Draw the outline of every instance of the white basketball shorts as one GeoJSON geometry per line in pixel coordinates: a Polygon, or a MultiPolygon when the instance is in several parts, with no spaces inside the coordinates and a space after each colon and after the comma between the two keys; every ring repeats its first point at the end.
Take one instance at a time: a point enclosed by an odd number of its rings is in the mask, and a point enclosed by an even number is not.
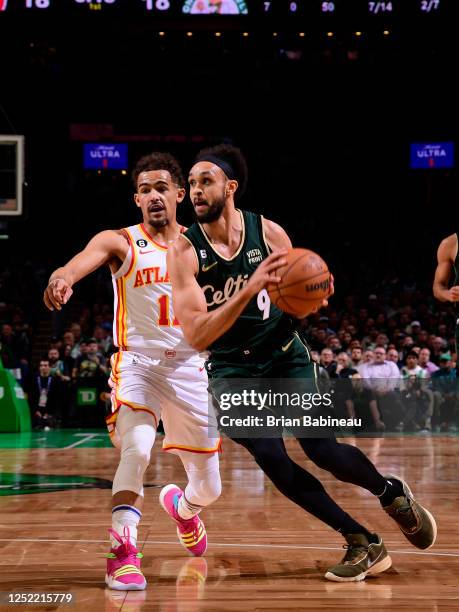
{"type": "Polygon", "coordinates": [[[121,350],[111,357],[111,374],[109,382],[111,388],[112,412],[106,419],[111,439],[114,445],[119,447],[119,437],[116,427],[116,420],[119,409],[123,404],[134,410],[141,410],[152,414],[156,427],[162,419],[165,432],[163,450],[173,452],[184,450],[200,453],[213,453],[220,449],[220,437],[218,432],[217,423],[209,396],[207,375],[204,368],[204,361],[199,355],[194,353],[183,356],[165,357],[170,351],[150,351],[146,352],[121,350]]]}

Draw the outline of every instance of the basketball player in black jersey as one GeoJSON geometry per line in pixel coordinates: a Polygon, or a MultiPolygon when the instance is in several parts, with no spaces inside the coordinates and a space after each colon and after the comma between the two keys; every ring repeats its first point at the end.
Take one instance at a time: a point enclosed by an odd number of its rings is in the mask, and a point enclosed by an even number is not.
{"type": "MultiPolygon", "coordinates": [[[[303,343],[286,316],[267,300],[267,282],[280,282],[274,271],[285,263],[284,257],[291,244],[289,237],[279,225],[262,217],[235,207],[235,198],[243,192],[247,177],[246,163],[239,149],[228,145],[220,145],[200,152],[189,174],[190,194],[197,220],[169,249],[168,264],[173,290],[174,307],[186,338],[195,349],[210,351],[208,367],[211,388],[218,380],[233,378],[313,378],[315,374],[308,347],[303,343]]],[[[247,449],[264,472],[284,495],[343,535],[347,543],[347,552],[341,562],[327,571],[326,578],[336,581],[357,581],[390,568],[391,561],[381,538],[357,522],[335,503],[315,477],[291,460],[287,453],[283,439],[279,438],[238,438],[234,440],[247,449]]],[[[386,512],[395,520],[408,540],[418,548],[425,549],[433,545],[436,535],[435,520],[413,497],[407,485],[399,478],[382,476],[366,456],[355,446],[339,443],[333,438],[297,438],[306,455],[317,465],[330,472],[339,480],[359,485],[377,496],[386,512]]]]}
{"type": "Polygon", "coordinates": [[[456,360],[457,360],[459,341],[459,251],[458,247],[459,239],[459,233],[455,233],[442,240],[437,251],[437,266],[434,279],[433,288],[434,297],[443,302],[451,302],[455,303],[456,309],[456,326],[455,330],[456,346],[456,360]],[[453,286],[448,286],[454,273],[454,277],[453,286]]]}

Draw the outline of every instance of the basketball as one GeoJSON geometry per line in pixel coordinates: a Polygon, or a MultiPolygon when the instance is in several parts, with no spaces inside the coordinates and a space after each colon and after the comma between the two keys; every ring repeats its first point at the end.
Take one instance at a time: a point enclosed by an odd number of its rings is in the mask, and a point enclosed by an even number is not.
{"type": "Polygon", "coordinates": [[[267,288],[272,303],[285,312],[297,317],[304,317],[321,305],[323,300],[329,296],[331,280],[331,275],[325,262],[318,254],[310,250],[301,248],[291,248],[286,255],[287,263],[276,271],[276,275],[282,279],[278,284],[270,284],[267,288]]]}

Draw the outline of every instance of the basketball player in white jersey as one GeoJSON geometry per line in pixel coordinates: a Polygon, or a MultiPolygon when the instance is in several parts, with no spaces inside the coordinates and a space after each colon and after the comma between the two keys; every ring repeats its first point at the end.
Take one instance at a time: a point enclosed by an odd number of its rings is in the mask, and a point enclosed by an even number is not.
{"type": "Polygon", "coordinates": [[[209,416],[207,382],[203,358],[186,343],[172,308],[172,291],[166,264],[167,247],[184,229],[176,221],[176,207],[185,197],[184,179],[178,162],[168,153],[154,153],[140,159],[132,173],[136,189],[135,202],[142,212],[143,222],[127,228],[100,232],[91,239],[87,246],[64,266],[53,272],[43,296],[49,310],[60,310],[69,300],[75,283],[104,264],[108,264],[112,274],[114,290],[114,340],[119,349],[111,358],[112,414],[106,418],[112,441],[122,452],[113,483],[113,501],[111,539],[112,548],[107,561],[106,583],[110,588],[120,590],[140,590],[145,588],[146,582],[140,568],[141,553],[137,550],[137,531],[144,496],[143,477],[148,466],[159,419],[163,421],[165,432],[163,450],[178,454],[188,475],[188,483],[184,491],[171,484],[161,490],[160,499],[162,506],[175,521],[180,542],[192,555],[199,556],[205,552],[207,544],[206,530],[198,515],[201,509],[217,499],[221,491],[218,454],[220,441],[213,415],[209,416]]]}

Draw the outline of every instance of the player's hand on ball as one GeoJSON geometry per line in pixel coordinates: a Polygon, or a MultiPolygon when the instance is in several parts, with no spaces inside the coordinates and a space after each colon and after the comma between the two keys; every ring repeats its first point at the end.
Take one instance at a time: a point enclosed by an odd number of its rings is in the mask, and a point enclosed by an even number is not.
{"type": "Polygon", "coordinates": [[[268,283],[279,283],[282,278],[276,275],[276,270],[282,266],[286,265],[287,261],[285,258],[287,251],[286,249],[282,249],[271,254],[260,264],[252,276],[251,276],[247,286],[255,296],[260,291],[265,288],[268,283]]]}
{"type": "Polygon", "coordinates": [[[61,310],[63,305],[67,303],[73,292],[69,284],[63,279],[53,279],[48,285],[44,293],[44,304],[51,310],[61,310]]]}

